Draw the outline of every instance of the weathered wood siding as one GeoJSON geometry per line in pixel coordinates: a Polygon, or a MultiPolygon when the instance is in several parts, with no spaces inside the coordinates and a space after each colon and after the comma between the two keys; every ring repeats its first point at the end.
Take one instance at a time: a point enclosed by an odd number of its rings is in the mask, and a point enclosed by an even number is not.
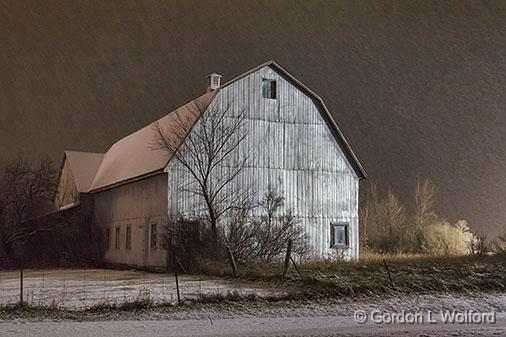
{"type": "MultiPolygon", "coordinates": [[[[222,88],[211,104],[211,108],[230,106],[231,119],[235,112],[244,110],[247,117],[246,124],[247,138],[241,145],[241,149],[233,154],[237,160],[247,149],[252,149],[251,164],[237,180],[240,186],[253,186],[257,191],[257,199],[261,198],[270,186],[274,186],[285,196],[287,209],[292,209],[299,218],[310,237],[310,242],[317,256],[324,257],[338,254],[349,259],[358,259],[358,178],[326,124],[315,102],[297,87],[270,67],[267,66],[222,88]],[[344,222],[350,224],[349,248],[338,252],[330,248],[330,222],[344,222]],[[262,97],[262,79],[272,79],[277,81],[277,99],[267,99],[262,97]]],[[[194,196],[181,191],[180,187],[188,177],[183,170],[178,169],[177,162],[171,161],[166,170],[169,175],[169,209],[171,213],[177,212],[190,215],[200,212],[194,196]]]]}
{"type": "Polygon", "coordinates": [[[123,264],[141,266],[149,266],[164,267],[166,262],[166,252],[160,248],[162,228],[166,226],[167,210],[167,177],[164,173],[155,176],[126,184],[94,194],[94,207],[95,221],[103,231],[105,239],[106,230],[110,229],[109,249],[106,249],[104,258],[106,263],[117,264],[123,264]],[[158,231],[158,248],[150,248],[150,227],[151,223],[156,223],[158,231]],[[126,226],[131,226],[131,249],[126,248],[126,226]],[[116,228],[120,228],[119,248],[115,248],[115,240],[116,228]]]}
{"type": "Polygon", "coordinates": [[[66,158],[63,164],[62,170],[60,174],[59,183],[55,200],[55,205],[56,209],[60,209],[76,204],[79,198],[79,193],[76,186],[71,168],[67,159],[66,158]]]}

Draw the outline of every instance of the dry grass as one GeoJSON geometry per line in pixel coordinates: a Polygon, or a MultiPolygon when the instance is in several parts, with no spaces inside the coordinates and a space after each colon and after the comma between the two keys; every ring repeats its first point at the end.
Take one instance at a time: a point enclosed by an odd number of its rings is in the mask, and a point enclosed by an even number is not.
{"type": "MultiPolygon", "coordinates": [[[[404,294],[444,293],[455,292],[467,293],[476,292],[506,291],[506,258],[502,256],[485,256],[481,257],[467,256],[456,256],[400,255],[389,255],[365,254],[359,262],[326,261],[310,262],[301,265],[302,280],[292,266],[286,278],[281,277],[282,265],[255,265],[241,268],[239,278],[251,280],[258,280],[284,284],[289,290],[285,297],[295,294],[294,298],[318,299],[318,298],[404,294]]],[[[226,265],[209,262],[200,263],[199,272],[222,276],[231,276],[230,267],[226,265]]]]}
{"type": "Polygon", "coordinates": [[[500,291],[506,291],[506,258],[497,256],[473,257],[393,256],[380,257],[372,256],[355,263],[329,263],[313,264],[302,266],[302,272],[309,274],[312,281],[320,286],[326,285],[326,290],[329,294],[342,295],[360,295],[397,293],[408,294],[459,292],[500,291]],[[387,267],[390,272],[390,278],[387,271],[387,267]]]}

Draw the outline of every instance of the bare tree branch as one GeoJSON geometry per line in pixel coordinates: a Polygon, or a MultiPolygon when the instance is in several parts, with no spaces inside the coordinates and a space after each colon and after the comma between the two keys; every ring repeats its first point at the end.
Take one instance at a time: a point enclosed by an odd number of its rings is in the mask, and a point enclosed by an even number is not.
{"type": "Polygon", "coordinates": [[[221,107],[211,106],[206,107],[194,104],[187,107],[191,113],[175,113],[169,125],[154,124],[154,129],[156,134],[155,149],[166,151],[170,157],[176,160],[191,177],[190,181],[182,182],[181,190],[200,196],[205,206],[206,213],[213,235],[213,239],[216,243],[218,236],[218,226],[222,217],[232,209],[239,207],[246,198],[251,198],[250,190],[240,191],[245,186],[238,186],[236,180],[248,165],[251,152],[247,148],[238,160],[233,157],[243,147],[242,145],[247,136],[244,111],[231,111],[230,106],[221,107]],[[237,193],[228,193],[229,188],[236,187],[237,193]]]}
{"type": "Polygon", "coordinates": [[[5,246],[17,241],[22,241],[38,232],[51,230],[48,225],[35,230],[34,229],[28,230],[24,229],[22,225],[25,221],[54,209],[54,200],[56,181],[56,172],[51,162],[47,160],[42,160],[37,163],[30,163],[20,157],[17,161],[5,166],[0,173],[0,243],[5,246]]]}

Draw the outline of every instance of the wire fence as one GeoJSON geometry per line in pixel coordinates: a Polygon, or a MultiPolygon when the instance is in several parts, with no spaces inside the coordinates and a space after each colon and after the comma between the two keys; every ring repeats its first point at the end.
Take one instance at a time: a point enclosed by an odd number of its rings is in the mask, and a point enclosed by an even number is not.
{"type": "MultiPolygon", "coordinates": [[[[163,274],[133,271],[125,271],[102,269],[59,269],[55,270],[34,270],[0,271],[0,305],[12,305],[21,301],[34,306],[44,306],[72,310],[80,310],[99,305],[118,305],[124,303],[148,299],[156,303],[170,303],[174,304],[178,302],[175,278],[173,274],[163,274]]],[[[270,291],[257,286],[238,284],[228,280],[208,278],[204,276],[186,275],[179,275],[179,292],[183,300],[199,299],[203,296],[220,295],[225,295],[231,292],[237,292],[244,295],[250,294],[265,295],[270,291]]]]}

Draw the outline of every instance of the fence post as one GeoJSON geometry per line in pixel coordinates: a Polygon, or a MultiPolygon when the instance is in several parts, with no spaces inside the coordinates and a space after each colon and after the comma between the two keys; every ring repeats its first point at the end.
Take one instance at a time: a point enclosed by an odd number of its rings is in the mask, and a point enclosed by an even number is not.
{"type": "Polygon", "coordinates": [[[180,293],[179,286],[178,275],[177,271],[176,254],[174,250],[172,253],[172,255],[173,265],[175,277],[177,294],[178,301],[178,305],[181,305],[180,293]]]}
{"type": "Polygon", "coordinates": [[[24,286],[23,282],[24,276],[24,272],[23,268],[21,268],[20,273],[20,305],[23,306],[23,297],[24,299],[23,290],[24,286]]]}
{"type": "Polygon", "coordinates": [[[290,238],[288,241],[287,250],[284,262],[283,277],[285,277],[287,273],[290,261],[291,255],[292,244],[292,240],[290,238]]]}
{"type": "Polygon", "coordinates": [[[303,280],[303,276],[297,265],[293,259],[293,258],[290,257],[290,259],[292,262],[295,268],[301,279],[302,280],[303,280]]]}
{"type": "Polygon", "coordinates": [[[84,269],[83,274],[84,289],[83,294],[83,303],[85,303],[86,299],[86,294],[87,296],[86,291],[86,269],[84,269]]]}
{"type": "Polygon", "coordinates": [[[388,277],[392,287],[394,287],[394,284],[392,280],[391,274],[385,259],[383,259],[383,262],[388,275],[388,277]]]}

